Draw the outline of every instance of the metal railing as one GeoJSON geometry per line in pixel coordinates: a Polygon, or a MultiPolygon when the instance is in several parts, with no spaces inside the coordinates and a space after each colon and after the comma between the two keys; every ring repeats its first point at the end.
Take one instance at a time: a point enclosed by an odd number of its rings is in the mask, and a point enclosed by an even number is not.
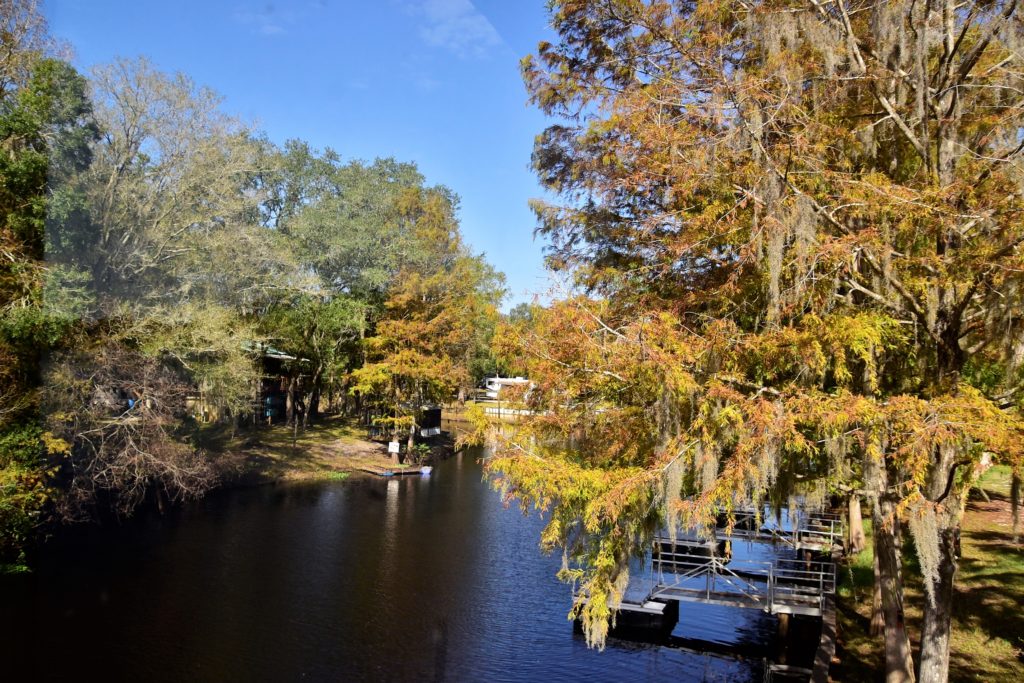
{"type": "Polygon", "coordinates": [[[845,535],[845,525],[843,520],[840,516],[829,513],[814,513],[802,524],[797,527],[797,537],[806,542],[818,540],[822,545],[842,545],[845,535]]]}
{"type": "Polygon", "coordinates": [[[749,560],[737,560],[712,554],[700,555],[684,552],[662,546],[652,558],[655,584],[652,589],[650,598],[671,597],[673,592],[686,591],[697,597],[702,591],[706,600],[732,597],[773,612],[779,607],[797,605],[820,608],[824,594],[834,594],[836,587],[835,566],[832,562],[786,558],[777,558],[771,561],[749,560]],[[703,586],[695,585],[703,578],[703,586]]]}
{"type": "MultiPolygon", "coordinates": [[[[785,520],[787,528],[764,523],[755,508],[741,508],[734,511],[734,524],[728,534],[724,524],[719,524],[716,528],[716,538],[721,539],[739,538],[753,540],[763,540],[797,549],[810,548],[826,549],[843,545],[845,537],[845,527],[843,519],[838,515],[833,513],[800,511],[785,520]]],[[[659,540],[665,542],[680,541],[692,543],[696,538],[682,538],[672,539],[662,536],[659,540]]]]}
{"type": "Polygon", "coordinates": [[[705,598],[710,599],[713,594],[730,593],[756,603],[770,602],[772,575],[771,562],[749,560],[733,562],[725,558],[662,551],[653,561],[658,580],[651,597],[658,597],[658,593],[667,589],[682,587],[684,583],[703,578],[705,598]],[[672,577],[668,580],[666,572],[672,577]]]}

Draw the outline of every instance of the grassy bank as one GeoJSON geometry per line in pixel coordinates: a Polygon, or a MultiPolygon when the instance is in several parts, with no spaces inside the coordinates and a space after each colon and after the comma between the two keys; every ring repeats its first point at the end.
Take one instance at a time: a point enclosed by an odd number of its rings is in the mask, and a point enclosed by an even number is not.
{"type": "MultiPolygon", "coordinates": [[[[233,435],[227,433],[223,427],[212,427],[203,434],[204,445],[216,454],[216,462],[226,483],[252,484],[273,481],[289,481],[327,479],[343,479],[366,465],[394,467],[385,445],[367,439],[365,428],[360,427],[350,420],[336,416],[326,416],[306,430],[294,433],[292,429],[283,425],[263,426],[233,435]]],[[[450,444],[445,442],[437,444],[430,456],[439,458],[450,444]]]]}
{"type": "MultiPolygon", "coordinates": [[[[1013,542],[1009,489],[1011,472],[1005,467],[992,467],[981,479],[978,492],[973,492],[967,507],[962,534],[962,555],[956,580],[953,613],[954,621],[951,643],[950,681],[1001,681],[1024,680],[1024,614],[1020,611],[1024,596],[1024,547],[1013,542]]],[[[873,559],[870,541],[870,523],[865,523],[869,538],[868,549],[853,558],[843,567],[839,592],[839,647],[832,677],[837,681],[870,681],[883,679],[883,656],[881,640],[869,635],[873,579],[873,559]]],[[[921,622],[923,591],[914,560],[914,548],[908,543],[903,552],[908,568],[906,579],[906,612],[908,628],[913,641],[917,642],[921,622]]]]}

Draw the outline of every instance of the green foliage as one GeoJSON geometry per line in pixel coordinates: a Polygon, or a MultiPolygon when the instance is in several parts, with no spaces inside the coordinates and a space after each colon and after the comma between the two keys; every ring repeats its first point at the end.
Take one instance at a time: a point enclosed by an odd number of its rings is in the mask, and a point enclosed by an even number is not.
{"type": "Polygon", "coordinates": [[[69,64],[53,59],[40,59],[33,65],[29,81],[0,101],[0,135],[6,154],[0,154],[0,210],[6,217],[5,233],[28,248],[27,255],[37,259],[41,258],[49,205],[47,191],[66,193],[64,183],[75,173],[88,166],[91,159],[90,145],[97,136],[97,129],[91,119],[92,109],[86,94],[86,82],[69,64]]]}
{"type": "MultiPolygon", "coordinates": [[[[370,353],[375,357],[361,379],[377,390],[374,374],[420,382],[417,400],[435,398],[468,381],[469,368],[485,361],[502,278],[459,243],[455,194],[445,187],[428,187],[415,165],[388,159],[352,162],[294,139],[278,147],[221,109],[219,96],[183,75],[162,73],[144,58],[95,67],[88,80],[67,64],[47,56],[52,44],[34,2],[8,0],[0,27],[0,389],[0,563],[21,562],[22,549],[47,515],[76,519],[90,514],[99,493],[126,514],[154,488],[173,500],[200,495],[218,480],[213,459],[201,449],[194,412],[233,422],[251,413],[263,359],[253,351],[270,344],[293,359],[283,360],[294,420],[308,420],[323,393],[344,394],[370,353]]],[[[407,427],[412,414],[392,416],[407,427]]]]}
{"type": "Polygon", "coordinates": [[[62,445],[54,441],[50,435],[45,435],[40,427],[32,425],[13,425],[0,430],[0,562],[10,571],[25,566],[25,548],[39,525],[42,514],[54,493],[47,481],[52,474],[47,457],[47,442],[59,450],[62,445]]]}
{"type": "Polygon", "coordinates": [[[236,311],[214,304],[187,303],[170,309],[159,307],[146,311],[144,315],[134,315],[131,310],[124,310],[124,327],[118,330],[118,337],[138,348],[146,356],[161,359],[186,373],[206,402],[236,414],[244,412],[251,405],[252,387],[258,376],[252,357],[239,340],[256,338],[256,334],[251,323],[239,317],[236,311]]]}
{"type": "MultiPolygon", "coordinates": [[[[380,159],[368,165],[356,161],[342,165],[329,150],[320,162],[323,167],[316,184],[325,188],[316,199],[303,202],[291,210],[282,209],[281,228],[291,236],[300,259],[316,272],[327,287],[377,307],[381,305],[404,260],[420,249],[410,215],[404,208],[423,188],[423,177],[413,164],[400,163],[390,159],[380,159]]],[[[446,188],[434,188],[436,193],[450,195],[446,188]]]]}
{"type": "Polygon", "coordinates": [[[67,452],[68,444],[41,429],[38,403],[41,361],[48,349],[59,347],[76,328],[78,318],[90,305],[82,273],[43,263],[46,233],[78,218],[80,198],[70,184],[71,177],[88,166],[97,132],[86,91],[87,83],[70,65],[45,55],[50,45],[43,20],[32,3],[15,0],[4,3],[0,37],[0,225],[0,564],[7,570],[24,568],[24,547],[32,539],[58,493],[53,484],[55,466],[67,452]]]}

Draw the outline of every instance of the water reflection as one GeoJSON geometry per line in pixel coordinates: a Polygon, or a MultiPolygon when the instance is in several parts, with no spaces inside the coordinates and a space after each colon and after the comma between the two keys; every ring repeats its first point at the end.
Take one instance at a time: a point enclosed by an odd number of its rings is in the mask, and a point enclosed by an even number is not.
{"type": "Polygon", "coordinates": [[[0,653],[13,680],[186,680],[533,681],[537,680],[598,681],[653,679],[728,681],[760,681],[760,661],[688,651],[695,634],[704,640],[756,639],[770,630],[757,613],[699,613],[682,619],[675,633],[657,645],[613,637],[603,653],[588,649],[566,618],[571,599],[569,589],[554,578],[560,561],[537,551],[541,520],[504,507],[482,480],[476,452],[441,463],[430,478],[356,479],[346,482],[271,487],[225,492],[167,516],[144,516],[119,526],[75,529],[47,548],[36,575],[0,581],[0,653]]]}

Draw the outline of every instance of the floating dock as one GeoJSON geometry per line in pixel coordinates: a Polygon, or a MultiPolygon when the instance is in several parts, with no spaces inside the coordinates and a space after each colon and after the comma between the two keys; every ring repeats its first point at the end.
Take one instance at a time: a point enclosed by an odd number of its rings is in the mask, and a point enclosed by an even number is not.
{"type": "Polygon", "coordinates": [[[796,614],[821,617],[824,599],[835,592],[835,565],[831,562],[777,558],[769,562],[736,560],[669,550],[664,547],[653,559],[653,571],[642,576],[632,576],[619,604],[613,606],[619,611],[644,613],[653,616],[665,614],[665,602],[693,602],[757,609],[772,614],[796,614]]]}
{"type": "Polygon", "coordinates": [[[795,680],[826,683],[835,647],[835,601],[838,560],[842,553],[844,526],[841,516],[827,511],[802,509],[778,512],[750,509],[735,510],[732,519],[721,518],[709,540],[688,532],[657,533],[644,565],[631,572],[629,581],[617,603],[610,605],[627,629],[641,627],[662,634],[671,632],[679,620],[683,603],[696,603],[757,610],[779,617],[780,629],[793,616],[820,620],[821,627],[815,659],[807,664],[812,668],[765,661],[765,681],[795,680]]]}
{"type": "Polygon", "coordinates": [[[411,475],[429,475],[432,471],[432,466],[428,465],[401,467],[400,466],[388,467],[373,465],[361,465],[357,467],[361,471],[379,476],[385,477],[411,475]]]}

